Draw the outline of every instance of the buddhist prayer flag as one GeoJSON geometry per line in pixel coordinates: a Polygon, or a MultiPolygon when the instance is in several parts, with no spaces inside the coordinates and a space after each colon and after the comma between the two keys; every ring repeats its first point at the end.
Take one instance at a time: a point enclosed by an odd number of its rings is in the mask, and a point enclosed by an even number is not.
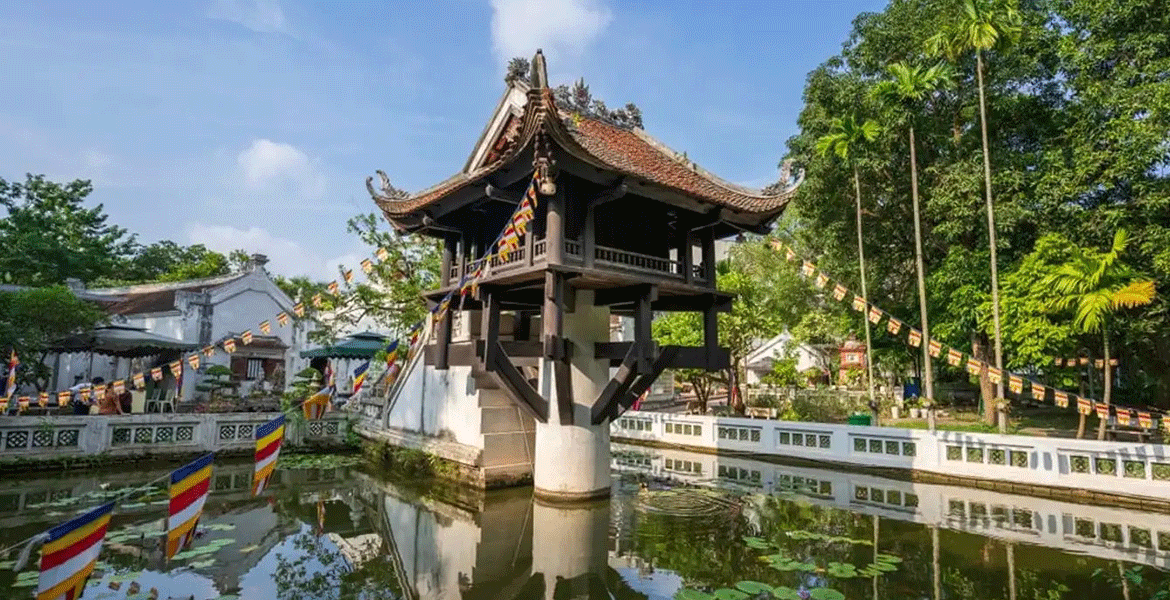
{"type": "MultiPolygon", "coordinates": [[[[85,401],[89,399],[94,390],[91,386],[83,386],[79,391],[80,400],[85,401]]],[[[103,393],[104,391],[104,385],[103,387],[103,393]]]]}
{"type": "Polygon", "coordinates": [[[339,291],[339,284],[335,280],[330,282],[327,286],[327,291],[332,295],[338,295],[339,291]]]}
{"type": "Polygon", "coordinates": [[[1109,417],[1110,409],[1109,405],[1102,403],[1095,403],[1094,408],[1098,418],[1102,420],[1107,420],[1109,417]]]}
{"type": "Polygon", "coordinates": [[[369,274],[373,271],[373,262],[368,258],[366,258],[361,261],[360,266],[364,273],[369,274]]]}
{"type": "Polygon", "coordinates": [[[252,343],[253,339],[253,333],[249,330],[245,330],[240,336],[241,340],[243,344],[248,345],[252,343]]]}
{"type": "Polygon", "coordinates": [[[69,391],[62,391],[57,393],[58,406],[63,406],[69,402],[71,398],[71,395],[69,391]]]}
{"type": "MultiPolygon", "coordinates": [[[[942,348],[942,344],[936,340],[930,340],[928,345],[929,349],[929,353],[931,357],[938,358],[941,354],[942,348]]],[[[959,363],[952,363],[957,365],[959,363]]]]}
{"type": "Polygon", "coordinates": [[[910,328],[908,336],[908,340],[909,345],[916,348],[921,346],[922,338],[922,332],[914,328],[910,328]]]}
{"type": "Polygon", "coordinates": [[[1111,358],[1109,362],[1110,366],[1114,367],[1118,366],[1119,362],[1117,358],[1111,358]]]}
{"type": "Polygon", "coordinates": [[[183,367],[181,361],[174,361],[169,364],[170,369],[174,377],[177,378],[181,376],[183,367]]]}
{"type": "MultiPolygon", "coordinates": [[[[1066,393],[1060,392],[1062,393],[1054,394],[1054,404],[1061,408],[1067,408],[1070,401],[1070,396],[1066,393]]],[[[1091,411],[1091,405],[1086,399],[1080,399],[1085,401],[1085,414],[1091,411]]],[[[1078,404],[1081,402],[1078,399],[1078,404]]]]}
{"type": "Polygon", "coordinates": [[[808,261],[803,261],[802,268],[801,272],[804,277],[810,277],[814,274],[816,269],[814,264],[808,261]]]}
{"type": "Polygon", "coordinates": [[[825,288],[828,284],[829,280],[828,276],[823,273],[817,274],[816,282],[816,286],[821,289],[825,288]]]}
{"type": "Polygon", "coordinates": [[[356,368],[353,373],[353,394],[356,396],[363,386],[367,376],[370,365],[370,361],[367,360],[356,368]]]}
{"type": "Polygon", "coordinates": [[[236,343],[234,338],[229,338],[223,342],[224,351],[230,354],[235,352],[236,348],[236,343]]]}
{"type": "Polygon", "coordinates": [[[871,307],[868,314],[869,321],[874,324],[879,323],[882,317],[883,313],[879,308],[875,307],[871,307]]]}
{"type": "MultiPolygon", "coordinates": [[[[1092,402],[1089,398],[1077,398],[1077,409],[1079,413],[1086,415],[1091,414],[1093,410],[1092,402]]],[[[1055,394],[1058,406],[1061,405],[1061,400],[1063,397],[1064,406],[1067,406],[1068,402],[1068,394],[1058,390],[1055,394]]]]}
{"type": "Polygon", "coordinates": [[[786,258],[787,261],[791,262],[797,259],[796,253],[790,248],[785,248],[786,258]]]}
{"type": "Polygon", "coordinates": [[[1021,377],[1014,375],[1010,375],[1009,380],[1009,389],[1014,393],[1018,394],[1022,393],[1023,387],[1023,381],[1021,377]]]}
{"type": "MultiPolygon", "coordinates": [[[[526,234],[529,220],[522,211],[518,208],[512,218],[512,224],[513,228],[518,235],[522,235],[526,234]]],[[[531,210],[529,210],[527,214],[531,214],[531,210]]]]}
{"type": "Polygon", "coordinates": [[[1056,357],[1055,359],[1054,357],[1054,365],[1058,367],[1063,367],[1065,363],[1064,359],[1060,357],[1056,357]]]}
{"type": "Polygon", "coordinates": [[[1138,411],[1138,421],[1141,428],[1146,429],[1151,429],[1153,426],[1153,419],[1151,413],[1146,411],[1138,411]]]}
{"type": "Polygon", "coordinates": [[[8,365],[8,371],[4,398],[7,400],[11,399],[16,389],[16,369],[19,364],[18,357],[13,349],[10,353],[10,359],[8,365]]]}
{"type": "MultiPolygon", "coordinates": [[[[47,407],[49,399],[49,394],[46,392],[40,392],[38,398],[38,403],[42,408],[47,407]]],[[[65,393],[68,395],[68,392],[65,393]]]]}
{"type": "Polygon", "coordinates": [[[271,333],[271,325],[270,321],[267,320],[260,322],[259,327],[260,331],[264,334],[267,335],[271,333]]]}
{"type": "Polygon", "coordinates": [[[847,289],[843,286],[839,284],[834,286],[833,297],[838,301],[842,301],[847,293],[847,289]]]}
{"type": "Polygon", "coordinates": [[[1122,426],[1130,426],[1134,420],[1129,409],[1122,408],[1118,407],[1116,413],[1117,423],[1122,426]]]}
{"type": "Polygon", "coordinates": [[[293,310],[294,314],[298,317],[304,317],[305,313],[305,307],[303,302],[299,302],[294,305],[293,310]]]}
{"type": "Polygon", "coordinates": [[[145,387],[145,378],[143,373],[140,372],[133,375],[132,380],[134,387],[140,389],[145,387]]]}
{"type": "MultiPolygon", "coordinates": [[[[387,366],[393,365],[396,361],[398,357],[398,341],[397,339],[388,344],[386,351],[386,362],[387,366]]],[[[412,345],[417,337],[419,329],[415,329],[412,334],[412,345]]]]}
{"type": "Polygon", "coordinates": [[[1080,365],[1085,366],[1089,365],[1089,361],[1088,357],[1082,357],[1079,359],[1080,365]]]}
{"type": "Polygon", "coordinates": [[[323,302],[323,298],[322,294],[318,293],[313,296],[311,300],[314,307],[318,309],[322,307],[323,302]]]}
{"type": "Polygon", "coordinates": [[[386,261],[389,256],[389,252],[384,248],[379,247],[376,251],[375,255],[379,261],[386,261]]]}
{"type": "Polygon", "coordinates": [[[166,555],[168,560],[187,547],[194,538],[196,529],[201,513],[209,492],[213,455],[209,453],[187,465],[176,470],[170,476],[166,555]]]}
{"type": "Polygon", "coordinates": [[[352,269],[348,269],[343,272],[344,281],[348,284],[352,283],[353,278],[354,274],[352,269]]]}
{"type": "Polygon", "coordinates": [[[900,331],[902,324],[900,321],[890,316],[887,323],[887,330],[893,335],[897,335],[900,331]]]}
{"type": "Polygon", "coordinates": [[[960,366],[962,363],[962,353],[952,348],[948,350],[947,357],[948,364],[952,366],[960,366]]]}
{"type": "Polygon", "coordinates": [[[30,402],[30,396],[20,396],[17,401],[18,411],[23,412],[29,408],[30,402]]]}
{"type": "Polygon", "coordinates": [[[980,376],[982,372],[984,366],[983,362],[973,357],[968,359],[966,365],[967,369],[971,375],[980,376]]]}
{"type": "Polygon", "coordinates": [[[269,481],[274,470],[284,436],[285,417],[283,414],[256,429],[256,440],[255,463],[253,481],[253,495],[258,495],[263,492],[269,481]]]}
{"type": "Polygon", "coordinates": [[[852,307],[855,310],[859,312],[864,312],[867,304],[865,299],[860,296],[855,295],[853,300],[852,307]]]}
{"type": "MultiPolygon", "coordinates": [[[[302,410],[305,419],[310,420],[320,419],[329,410],[334,390],[333,385],[327,385],[321,389],[302,403],[302,410]]],[[[354,393],[356,396],[358,389],[358,383],[355,379],[355,386],[354,393]]]]}
{"type": "Polygon", "coordinates": [[[1033,398],[1037,400],[1043,401],[1045,399],[1046,393],[1047,388],[1043,385],[1033,381],[1030,381],[1030,386],[1033,398]]]}
{"type": "Polygon", "coordinates": [[[93,387],[93,395],[97,400],[105,396],[107,386],[104,384],[98,384],[93,387]]]}
{"type": "Polygon", "coordinates": [[[36,600],[80,600],[88,578],[93,571],[102,547],[114,505],[110,502],[54,528],[43,534],[44,544],[41,550],[40,570],[36,600]]]}
{"type": "Polygon", "coordinates": [[[997,384],[1001,383],[1003,379],[1002,374],[1003,376],[1002,370],[996,367],[988,365],[988,375],[989,379],[993,384],[997,384]]]}
{"type": "Polygon", "coordinates": [[[117,380],[113,382],[113,391],[117,394],[121,394],[125,392],[125,384],[124,380],[117,380]]]}
{"type": "Polygon", "coordinates": [[[278,325],[282,327],[287,326],[289,319],[288,314],[284,312],[280,312],[276,318],[278,325]]]}
{"type": "Polygon", "coordinates": [[[1104,360],[1102,359],[1096,359],[1094,362],[1095,366],[1099,369],[1103,369],[1104,367],[1104,360]]]}
{"type": "Polygon", "coordinates": [[[208,358],[213,357],[215,352],[215,346],[207,346],[202,349],[203,355],[208,358]]]}
{"type": "Polygon", "coordinates": [[[162,367],[155,367],[151,369],[151,376],[152,380],[157,381],[162,381],[163,377],[162,367]]]}
{"type": "Polygon", "coordinates": [[[193,354],[187,357],[188,363],[193,370],[199,369],[200,362],[200,358],[199,354],[193,354]]]}
{"type": "Polygon", "coordinates": [[[785,245],[781,241],[776,239],[769,240],[769,244],[773,250],[779,251],[785,248],[785,245]]]}

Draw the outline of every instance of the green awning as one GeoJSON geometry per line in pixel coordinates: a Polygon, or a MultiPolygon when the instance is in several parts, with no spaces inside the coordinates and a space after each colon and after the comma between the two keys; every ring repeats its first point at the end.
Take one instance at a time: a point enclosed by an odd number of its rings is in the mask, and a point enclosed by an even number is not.
{"type": "Polygon", "coordinates": [[[57,341],[48,348],[51,352],[66,353],[90,353],[131,358],[155,355],[169,351],[186,351],[196,349],[197,345],[146,331],[142,328],[119,325],[110,325],[96,328],[87,332],[73,335],[57,341]]]}
{"type": "Polygon", "coordinates": [[[361,358],[371,358],[386,347],[392,340],[387,336],[370,332],[365,332],[350,335],[333,344],[300,352],[301,358],[329,358],[338,359],[361,358]]]}

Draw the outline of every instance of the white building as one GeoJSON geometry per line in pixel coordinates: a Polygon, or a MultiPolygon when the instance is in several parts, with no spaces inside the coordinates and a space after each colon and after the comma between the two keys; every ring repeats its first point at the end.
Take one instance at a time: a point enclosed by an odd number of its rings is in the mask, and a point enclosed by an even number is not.
{"type": "Polygon", "coordinates": [[[747,384],[752,385],[760,384],[764,376],[772,371],[774,359],[790,357],[796,358],[796,369],[799,374],[813,368],[825,371],[829,368],[829,354],[823,350],[806,345],[795,343],[792,336],[788,331],[784,332],[762,343],[745,358],[747,384]]]}
{"type": "MultiPolygon", "coordinates": [[[[106,305],[113,324],[143,328],[147,331],[194,344],[200,348],[217,344],[217,352],[211,358],[201,355],[199,376],[212,364],[229,367],[243,394],[261,385],[283,385],[287,375],[303,369],[305,361],[299,358],[299,350],[304,346],[307,328],[305,323],[292,319],[282,328],[275,318],[281,311],[293,316],[293,302],[275,283],[263,267],[267,260],[263,255],[255,255],[243,271],[205,279],[84,290],[85,297],[98,299],[106,305]],[[230,355],[223,351],[221,341],[249,330],[254,336],[252,344],[244,345],[237,339],[236,351],[230,355]],[[259,323],[268,320],[271,325],[271,334],[265,335],[259,329],[259,323]]],[[[57,370],[52,389],[66,389],[79,378],[87,381],[101,376],[108,381],[122,378],[158,365],[164,358],[139,360],[84,354],[65,354],[58,357],[52,366],[57,370]]],[[[199,378],[184,374],[182,398],[194,399],[199,378]]]]}

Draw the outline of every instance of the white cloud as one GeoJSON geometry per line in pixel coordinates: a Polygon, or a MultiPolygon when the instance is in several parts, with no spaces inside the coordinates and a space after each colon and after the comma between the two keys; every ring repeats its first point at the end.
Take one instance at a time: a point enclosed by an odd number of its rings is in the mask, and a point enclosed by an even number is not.
{"type": "Polygon", "coordinates": [[[598,37],[612,20],[612,12],[599,0],[490,0],[493,11],[491,26],[493,48],[501,62],[518,56],[529,57],[540,47],[547,55],[553,54],[570,58],[580,57],[590,43],[598,37]]]}
{"type": "Polygon", "coordinates": [[[245,190],[249,192],[273,195],[290,196],[301,199],[318,198],[324,193],[325,179],[316,162],[310,159],[305,153],[294,146],[265,139],[257,139],[237,156],[238,175],[245,190]]]}
{"type": "Polygon", "coordinates": [[[272,273],[287,276],[307,276],[320,280],[331,280],[337,278],[339,264],[361,273],[357,267],[361,259],[357,254],[351,253],[331,258],[314,251],[301,242],[275,235],[263,228],[254,226],[244,229],[229,225],[212,225],[195,222],[188,224],[186,231],[189,244],[204,244],[209,249],[225,254],[238,249],[267,256],[269,260],[266,268],[272,273]]]}
{"type": "Polygon", "coordinates": [[[212,0],[207,13],[208,18],[223,20],[236,23],[259,33],[280,33],[289,34],[288,24],[278,0],[212,0]]]}

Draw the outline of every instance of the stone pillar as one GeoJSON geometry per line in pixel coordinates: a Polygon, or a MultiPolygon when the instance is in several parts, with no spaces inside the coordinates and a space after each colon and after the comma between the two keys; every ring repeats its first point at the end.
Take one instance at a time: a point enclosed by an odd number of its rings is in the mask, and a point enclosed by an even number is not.
{"type": "Polygon", "coordinates": [[[569,502],[608,497],[610,493],[609,422],[597,426],[591,424],[591,406],[609,380],[610,372],[608,361],[595,359],[593,355],[593,343],[609,341],[609,311],[607,307],[593,306],[593,291],[580,289],[576,293],[575,312],[564,314],[563,335],[574,344],[570,370],[574,423],[561,425],[558,411],[554,367],[550,360],[542,360],[540,371],[539,392],[551,402],[548,423],[536,423],[534,477],[535,497],[548,502],[569,502]]]}
{"type": "Polygon", "coordinates": [[[607,572],[608,564],[609,503],[605,501],[585,503],[572,506],[551,506],[537,500],[533,507],[533,546],[540,549],[533,552],[532,572],[543,576],[546,599],[573,598],[609,598],[602,575],[607,572]]]}

